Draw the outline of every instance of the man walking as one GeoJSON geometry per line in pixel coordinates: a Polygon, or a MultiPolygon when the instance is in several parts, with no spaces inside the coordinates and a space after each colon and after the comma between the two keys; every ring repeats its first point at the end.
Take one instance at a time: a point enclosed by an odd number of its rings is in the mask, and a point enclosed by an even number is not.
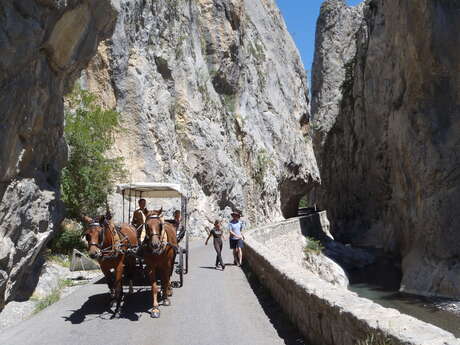
{"type": "Polygon", "coordinates": [[[233,251],[234,260],[234,264],[241,267],[243,255],[242,249],[244,246],[244,236],[242,235],[242,231],[244,228],[244,226],[240,219],[242,214],[236,211],[231,213],[232,219],[229,223],[228,229],[230,236],[230,247],[233,251]]]}

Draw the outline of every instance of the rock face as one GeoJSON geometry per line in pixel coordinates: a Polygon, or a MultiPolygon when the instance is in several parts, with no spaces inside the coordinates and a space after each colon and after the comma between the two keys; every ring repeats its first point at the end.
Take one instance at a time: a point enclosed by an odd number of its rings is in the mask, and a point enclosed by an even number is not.
{"type": "MultiPolygon", "coordinates": [[[[460,296],[459,232],[460,220],[457,204],[460,199],[460,176],[457,171],[460,161],[458,154],[460,122],[459,111],[460,77],[460,54],[458,33],[460,29],[460,3],[447,0],[393,1],[374,0],[366,2],[362,23],[356,35],[350,35],[348,43],[339,42],[336,48],[319,50],[316,55],[313,86],[315,127],[322,129],[316,147],[321,173],[322,187],[318,196],[321,207],[328,209],[333,231],[336,237],[351,239],[352,243],[384,248],[402,257],[403,278],[401,286],[402,291],[428,295],[460,296]],[[337,78],[322,62],[335,59],[336,52],[356,44],[356,54],[350,58],[347,54],[338,69],[346,73],[337,78]],[[330,110],[327,117],[321,114],[330,110]],[[331,107],[324,99],[332,101],[331,107]]],[[[317,42],[328,41],[340,27],[350,28],[357,18],[349,13],[356,11],[345,6],[342,1],[327,1],[323,7],[322,16],[319,21],[317,42]],[[345,25],[336,18],[348,18],[349,24],[345,25]]]]}
{"type": "Polygon", "coordinates": [[[116,16],[116,11],[108,0],[96,1],[25,0],[15,1],[0,0],[0,126],[1,130],[0,147],[0,311],[6,301],[19,297],[32,287],[21,286],[22,277],[28,273],[42,247],[51,236],[62,215],[62,208],[58,200],[59,171],[66,157],[66,146],[63,139],[63,105],[62,96],[94,54],[99,41],[108,37],[113,30],[116,16]]]}
{"type": "MultiPolygon", "coordinates": [[[[116,108],[122,113],[123,129],[117,139],[113,154],[123,156],[130,174],[128,181],[143,181],[177,182],[184,186],[191,198],[191,230],[198,234],[218,216],[227,217],[233,208],[243,211],[246,221],[253,223],[266,223],[273,219],[296,214],[299,200],[319,179],[310,137],[306,134],[309,120],[309,101],[307,97],[306,76],[296,48],[273,0],[250,0],[148,1],[124,0],[121,5],[121,11],[114,36],[103,45],[82,78],[83,85],[98,95],[102,105],[116,108]]],[[[114,199],[114,208],[120,218],[119,197],[114,199]]]]}
{"type": "Polygon", "coordinates": [[[314,140],[315,154],[320,157],[320,152],[328,133],[332,128],[339,112],[343,94],[342,86],[347,76],[347,66],[352,62],[356,55],[357,44],[356,35],[362,24],[364,3],[355,7],[347,6],[343,0],[330,0],[323,3],[317,23],[314,60],[312,72],[312,102],[311,106],[312,122],[314,129],[314,140]]]}

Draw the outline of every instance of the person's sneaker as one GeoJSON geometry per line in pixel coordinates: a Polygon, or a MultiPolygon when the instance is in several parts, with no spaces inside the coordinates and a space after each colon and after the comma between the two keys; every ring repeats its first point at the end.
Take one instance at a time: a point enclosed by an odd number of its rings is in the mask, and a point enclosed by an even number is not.
{"type": "Polygon", "coordinates": [[[218,270],[219,266],[217,265],[216,264],[215,269],[218,270]]]}
{"type": "Polygon", "coordinates": [[[222,266],[222,271],[225,270],[225,265],[222,266]]]}

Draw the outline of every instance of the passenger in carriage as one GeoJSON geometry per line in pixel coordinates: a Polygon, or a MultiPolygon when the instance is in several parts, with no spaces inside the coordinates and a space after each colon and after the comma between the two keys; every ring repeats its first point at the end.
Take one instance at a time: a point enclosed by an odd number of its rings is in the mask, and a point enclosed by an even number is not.
{"type": "Polygon", "coordinates": [[[173,214],[173,218],[174,217],[171,221],[171,222],[176,228],[176,232],[179,229],[181,221],[181,214],[180,210],[175,210],[173,214]]]}
{"type": "Polygon", "coordinates": [[[168,222],[174,225],[176,229],[177,240],[178,242],[182,239],[185,234],[185,230],[182,224],[181,223],[182,220],[181,215],[181,211],[179,210],[175,210],[173,214],[174,219],[168,220],[168,222]]]}
{"type": "Polygon", "coordinates": [[[140,243],[141,237],[148,212],[147,208],[146,207],[146,200],[141,198],[138,202],[139,207],[138,209],[134,211],[133,216],[131,223],[135,228],[136,229],[138,242],[140,243]]]}

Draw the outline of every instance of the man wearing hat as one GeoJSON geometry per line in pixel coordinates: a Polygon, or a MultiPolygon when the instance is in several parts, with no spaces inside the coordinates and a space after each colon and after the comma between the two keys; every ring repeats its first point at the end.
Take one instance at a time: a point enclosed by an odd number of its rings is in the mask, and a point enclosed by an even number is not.
{"type": "Polygon", "coordinates": [[[231,213],[232,219],[229,223],[228,228],[230,236],[230,247],[233,251],[234,260],[234,264],[241,267],[243,254],[242,249],[244,246],[244,236],[242,235],[242,231],[245,225],[240,221],[241,215],[239,211],[235,211],[231,213]]]}

